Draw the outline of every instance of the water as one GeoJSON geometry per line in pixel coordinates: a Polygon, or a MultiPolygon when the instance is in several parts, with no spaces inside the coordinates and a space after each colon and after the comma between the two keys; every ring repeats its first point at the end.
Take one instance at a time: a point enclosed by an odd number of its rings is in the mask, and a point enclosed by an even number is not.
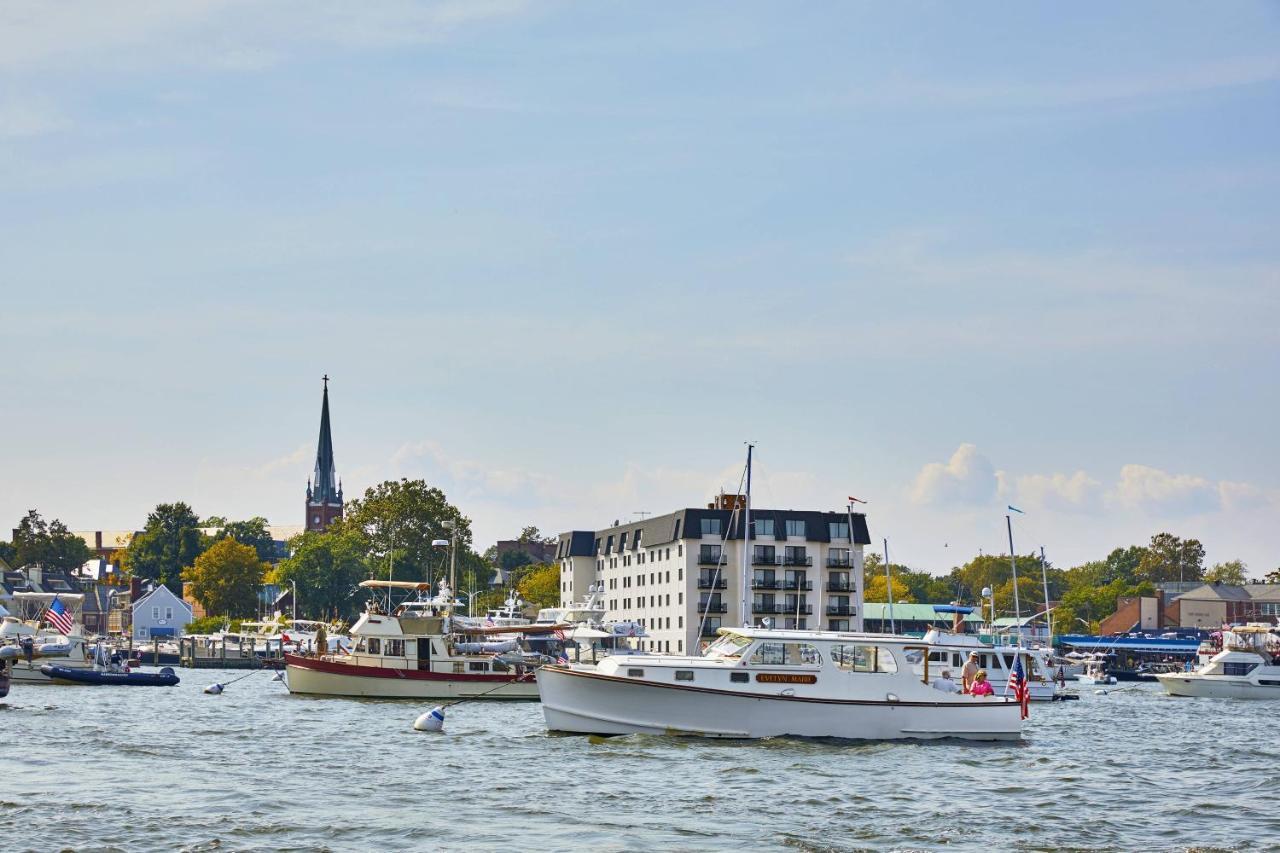
{"type": "Polygon", "coordinates": [[[445,734],[416,733],[410,724],[433,703],[365,701],[295,697],[266,673],[253,674],[216,698],[200,692],[220,675],[179,669],[184,683],[173,689],[15,685],[0,714],[7,747],[0,762],[0,850],[415,850],[512,848],[610,851],[731,849],[882,850],[936,849],[1245,850],[1280,849],[1280,749],[1274,732],[1280,703],[1169,698],[1152,685],[1122,686],[1103,696],[1081,686],[1082,701],[1034,706],[1023,744],[817,742],[813,741],[718,742],[638,736],[611,739],[547,735],[537,703],[469,703],[448,711],[445,734]]]}

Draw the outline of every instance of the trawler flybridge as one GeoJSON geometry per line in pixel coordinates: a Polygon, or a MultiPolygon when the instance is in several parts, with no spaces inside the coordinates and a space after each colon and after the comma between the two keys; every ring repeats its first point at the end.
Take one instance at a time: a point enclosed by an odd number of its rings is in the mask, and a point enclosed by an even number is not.
{"type": "MultiPolygon", "coordinates": [[[[548,665],[540,669],[537,684],[548,729],[555,731],[604,734],[652,733],[732,738],[756,738],[787,735],[865,739],[931,739],[953,737],[981,740],[1011,740],[1021,738],[1021,706],[1013,697],[976,696],[947,692],[932,685],[941,667],[930,667],[934,646],[926,640],[888,634],[776,629],[768,627],[719,628],[718,638],[699,656],[645,655],[609,656],[597,664],[548,665]]],[[[743,530],[750,530],[751,448],[748,444],[743,530]]],[[[750,622],[746,600],[747,548],[743,548],[743,625],[750,622]]]]}

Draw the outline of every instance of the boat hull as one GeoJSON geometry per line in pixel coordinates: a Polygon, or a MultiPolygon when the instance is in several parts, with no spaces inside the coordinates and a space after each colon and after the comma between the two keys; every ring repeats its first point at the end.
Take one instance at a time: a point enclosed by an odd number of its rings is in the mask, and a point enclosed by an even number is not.
{"type": "MultiPolygon", "coordinates": [[[[19,684],[50,684],[54,683],[49,677],[42,672],[44,666],[50,665],[38,658],[34,661],[18,660],[12,663],[12,682],[19,684]]],[[[58,662],[57,667],[70,670],[93,672],[92,662],[55,658],[58,662]]]]}
{"type": "Polygon", "coordinates": [[[989,741],[1021,739],[1021,713],[1016,701],[978,700],[942,703],[870,701],[832,701],[681,687],[556,667],[545,667],[539,671],[538,685],[547,727],[553,731],[601,735],[651,734],[750,739],[780,736],[825,737],[874,740],[957,738],[989,741]]]}
{"type": "Polygon", "coordinates": [[[1280,699],[1280,684],[1272,685],[1257,684],[1246,677],[1217,675],[1211,676],[1202,676],[1192,673],[1158,674],[1157,679],[1168,694],[1173,696],[1251,699],[1280,699]]]}
{"type": "Polygon", "coordinates": [[[399,699],[453,699],[472,698],[529,700],[538,698],[538,688],[530,671],[517,680],[516,676],[451,674],[411,670],[401,670],[337,663],[286,654],[286,684],[290,692],[297,694],[342,697],[399,699]]]}

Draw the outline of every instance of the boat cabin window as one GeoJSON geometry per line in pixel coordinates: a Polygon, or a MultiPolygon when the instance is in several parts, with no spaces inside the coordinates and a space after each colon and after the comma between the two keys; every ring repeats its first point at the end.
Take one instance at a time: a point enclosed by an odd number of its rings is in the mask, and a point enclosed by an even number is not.
{"type": "Polygon", "coordinates": [[[366,639],[362,637],[357,640],[355,647],[355,652],[362,653],[367,651],[366,639]]]}
{"type": "Polygon", "coordinates": [[[674,674],[674,680],[679,681],[694,681],[694,671],[690,670],[677,670],[674,674]]]}
{"type": "Polygon", "coordinates": [[[710,645],[704,652],[705,657],[729,659],[738,659],[741,654],[752,642],[749,638],[735,634],[725,634],[710,645]]]}
{"type": "Polygon", "coordinates": [[[370,638],[368,641],[368,652],[375,655],[381,653],[381,641],[377,638],[370,638]]]}
{"type": "Polygon", "coordinates": [[[730,672],[730,678],[731,682],[744,683],[749,682],[749,674],[745,672],[730,672]]]}
{"type": "Polygon", "coordinates": [[[1249,662],[1229,661],[1223,663],[1223,674],[1230,676],[1246,676],[1257,666],[1257,662],[1249,662]]]}
{"type": "Polygon", "coordinates": [[[627,673],[628,677],[644,677],[644,670],[640,668],[628,668],[627,673]]]}
{"type": "Polygon", "coordinates": [[[948,656],[948,652],[931,652],[928,659],[932,662],[946,664],[948,656]]]}
{"type": "Polygon", "coordinates": [[[821,657],[815,645],[807,643],[767,641],[759,644],[754,650],[749,660],[751,665],[781,665],[792,666],[821,664],[821,657]]]}
{"type": "Polygon", "coordinates": [[[469,670],[481,672],[488,671],[488,663],[484,662],[476,662],[474,661],[469,663],[469,670]]]}
{"type": "Polygon", "coordinates": [[[890,651],[874,645],[836,644],[831,649],[832,660],[839,669],[851,672],[884,673],[893,673],[897,671],[897,664],[890,651]]]}
{"type": "Polygon", "coordinates": [[[387,656],[404,656],[404,641],[397,639],[389,639],[385,641],[383,654],[387,656]]]}

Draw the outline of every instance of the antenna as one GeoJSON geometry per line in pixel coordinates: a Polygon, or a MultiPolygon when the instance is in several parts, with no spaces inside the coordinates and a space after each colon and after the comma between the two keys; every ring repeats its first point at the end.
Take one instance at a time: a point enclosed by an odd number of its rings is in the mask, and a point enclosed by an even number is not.
{"type": "Polygon", "coordinates": [[[654,514],[649,511],[634,511],[632,515],[638,515],[642,521],[648,516],[654,514]]]}

